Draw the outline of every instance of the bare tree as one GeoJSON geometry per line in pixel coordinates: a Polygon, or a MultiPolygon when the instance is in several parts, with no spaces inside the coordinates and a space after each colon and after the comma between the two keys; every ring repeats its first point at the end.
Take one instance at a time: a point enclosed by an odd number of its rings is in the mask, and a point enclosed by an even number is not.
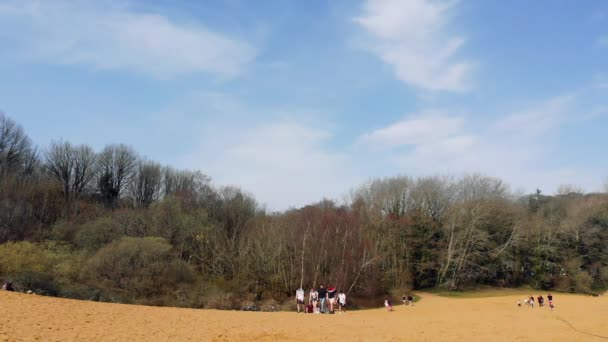
{"type": "Polygon", "coordinates": [[[372,215],[374,214],[401,216],[410,209],[413,204],[411,197],[411,190],[413,183],[410,177],[403,176],[375,180],[363,186],[355,191],[354,197],[362,199],[367,205],[372,215]]]}
{"type": "Polygon", "coordinates": [[[126,188],[135,170],[137,163],[137,155],[135,151],[126,145],[121,144],[117,145],[107,145],[99,155],[96,170],[97,191],[107,207],[116,207],[122,191],[126,188]]]}
{"type": "Polygon", "coordinates": [[[25,133],[22,128],[0,111],[0,179],[12,174],[22,174],[32,170],[31,168],[35,163],[37,156],[36,152],[29,137],[25,133]]]}
{"type": "Polygon", "coordinates": [[[210,178],[199,171],[181,170],[176,170],[170,167],[165,167],[163,170],[163,190],[164,196],[167,196],[180,193],[183,194],[189,194],[195,196],[204,193],[209,186],[210,178]]]}
{"type": "Polygon", "coordinates": [[[502,180],[492,177],[488,177],[478,174],[465,175],[457,184],[457,199],[462,202],[470,201],[485,200],[500,198],[507,198],[509,195],[509,188],[502,180]]]}
{"type": "Polygon", "coordinates": [[[68,142],[58,141],[60,142],[52,142],[50,148],[45,154],[46,162],[46,169],[51,177],[55,179],[61,183],[66,202],[68,200],[72,191],[72,187],[74,167],[74,161],[72,157],[73,146],[68,142]]]}
{"type": "Polygon", "coordinates": [[[136,170],[130,184],[130,194],[136,207],[147,207],[151,204],[159,199],[161,195],[162,181],[162,171],[160,163],[144,160],[138,163],[136,170]]]}
{"type": "Polygon", "coordinates": [[[412,192],[412,196],[415,208],[422,212],[434,221],[440,221],[443,217],[450,204],[453,202],[457,188],[445,177],[433,176],[435,177],[427,177],[419,179],[416,183],[416,185],[412,192]]]}
{"type": "Polygon", "coordinates": [[[49,150],[45,154],[46,163],[45,167],[51,177],[55,179],[61,183],[66,202],[75,196],[78,197],[86,188],[90,183],[93,177],[93,170],[96,159],[95,154],[91,147],[85,145],[73,146],[68,142],[60,141],[56,141],[51,143],[49,150]]]}
{"type": "Polygon", "coordinates": [[[87,145],[79,145],[72,148],[73,169],[73,178],[72,187],[73,191],[77,196],[84,192],[90,184],[94,176],[94,170],[97,159],[97,156],[91,147],[87,145]]]}

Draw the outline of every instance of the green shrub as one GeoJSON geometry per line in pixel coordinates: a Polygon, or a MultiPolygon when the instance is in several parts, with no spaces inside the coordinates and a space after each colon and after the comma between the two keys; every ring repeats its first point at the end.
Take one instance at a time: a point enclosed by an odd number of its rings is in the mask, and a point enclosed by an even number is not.
{"type": "Polygon", "coordinates": [[[150,300],[154,297],[160,296],[176,289],[179,284],[191,282],[193,278],[191,268],[180,260],[175,258],[171,253],[172,246],[165,239],[153,237],[139,238],[126,237],[113,242],[102,248],[86,262],[82,276],[93,285],[101,290],[103,294],[115,301],[124,301],[123,298],[130,298],[139,302],[150,300]]]}
{"type": "Polygon", "coordinates": [[[8,242],[0,245],[0,274],[7,276],[13,276],[22,272],[43,272],[47,271],[53,267],[55,261],[51,253],[48,252],[43,246],[25,241],[19,242],[8,242]]]}
{"type": "Polygon", "coordinates": [[[110,217],[103,217],[91,222],[86,223],[80,227],[74,238],[74,241],[77,246],[90,250],[96,250],[107,244],[124,236],[121,232],[116,222],[110,217]]]}
{"type": "Polygon", "coordinates": [[[566,292],[581,293],[590,293],[591,291],[593,280],[590,274],[580,268],[581,264],[580,258],[575,258],[565,263],[564,274],[559,279],[557,283],[556,289],[566,292]]]}
{"type": "Polygon", "coordinates": [[[29,271],[25,271],[17,274],[13,276],[13,280],[15,285],[19,289],[25,291],[30,290],[37,294],[56,296],[59,292],[57,284],[53,275],[49,273],[45,272],[29,271]]]}
{"type": "Polygon", "coordinates": [[[54,243],[34,243],[23,241],[21,242],[9,242],[0,245],[0,274],[5,277],[13,280],[18,290],[26,291],[31,290],[37,293],[52,295],[57,295],[59,291],[59,283],[64,282],[71,282],[76,280],[78,272],[77,258],[66,245],[54,243]]]}

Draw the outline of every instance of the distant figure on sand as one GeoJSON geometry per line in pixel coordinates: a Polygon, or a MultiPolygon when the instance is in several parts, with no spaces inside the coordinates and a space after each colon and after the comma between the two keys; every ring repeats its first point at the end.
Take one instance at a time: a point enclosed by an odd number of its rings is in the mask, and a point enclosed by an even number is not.
{"type": "Polygon", "coordinates": [[[314,307],[312,303],[313,302],[309,302],[306,306],[305,309],[305,313],[314,313],[314,307]]]}
{"type": "Polygon", "coordinates": [[[296,290],[296,298],[297,312],[300,313],[301,309],[304,309],[304,304],[305,292],[302,287],[301,287],[296,290]]]}
{"type": "Polygon", "coordinates": [[[346,295],[341,289],[338,294],[339,311],[341,312],[345,312],[346,302],[346,295]]]}
{"type": "Polygon", "coordinates": [[[388,312],[393,311],[393,309],[391,301],[387,298],[384,303],[385,306],[388,312]]]}
{"type": "Polygon", "coordinates": [[[320,306],[320,311],[321,313],[325,313],[326,311],[326,307],[327,291],[322,283],[317,291],[318,293],[319,302],[320,306]]]}
{"type": "Polygon", "coordinates": [[[402,296],[402,302],[405,307],[407,304],[407,298],[405,294],[402,296]]]}
{"type": "Polygon", "coordinates": [[[532,308],[534,308],[535,300],[534,302],[534,298],[535,297],[531,296],[530,295],[529,302],[532,308]]]}
{"type": "Polygon", "coordinates": [[[553,298],[552,294],[550,293],[548,293],[547,297],[549,304],[549,305],[552,311],[554,309],[553,298]]]}
{"type": "Polygon", "coordinates": [[[410,296],[409,294],[407,298],[408,304],[409,306],[413,306],[413,297],[410,293],[410,296]]]}
{"type": "Polygon", "coordinates": [[[334,306],[336,302],[336,289],[332,286],[331,285],[328,289],[327,295],[329,302],[330,309],[329,311],[332,315],[334,312],[334,306]]]}
{"type": "Polygon", "coordinates": [[[15,290],[12,284],[12,282],[8,281],[2,285],[2,290],[11,291],[13,291],[14,292],[15,290]]]}
{"type": "Polygon", "coordinates": [[[544,306],[544,299],[542,295],[539,295],[537,298],[539,306],[540,307],[544,306]]]}
{"type": "Polygon", "coordinates": [[[317,291],[313,288],[311,288],[309,295],[309,304],[312,304],[313,308],[313,312],[316,311],[317,308],[319,295],[317,291]]]}

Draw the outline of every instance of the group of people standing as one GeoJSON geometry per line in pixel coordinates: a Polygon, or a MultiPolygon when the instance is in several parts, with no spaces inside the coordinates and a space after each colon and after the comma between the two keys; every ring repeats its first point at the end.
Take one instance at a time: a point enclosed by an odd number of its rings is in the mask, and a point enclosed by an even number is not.
{"type": "MultiPolygon", "coordinates": [[[[524,301],[525,305],[529,306],[533,308],[534,308],[535,304],[535,300],[534,296],[532,296],[524,298],[524,301]]],[[[550,292],[547,296],[548,303],[551,310],[554,310],[553,297],[551,293],[550,292]]],[[[544,296],[540,295],[535,299],[540,307],[544,306],[545,302],[544,296]]],[[[522,301],[518,299],[518,306],[522,307],[522,301]]]]}
{"type": "Polygon", "coordinates": [[[296,290],[296,298],[297,312],[312,313],[328,313],[333,314],[337,306],[339,312],[345,312],[346,304],[346,294],[341,290],[337,291],[335,287],[329,286],[327,289],[322,283],[318,289],[311,288],[308,297],[308,303],[304,302],[306,297],[304,289],[300,287],[300,288],[296,290]]]}

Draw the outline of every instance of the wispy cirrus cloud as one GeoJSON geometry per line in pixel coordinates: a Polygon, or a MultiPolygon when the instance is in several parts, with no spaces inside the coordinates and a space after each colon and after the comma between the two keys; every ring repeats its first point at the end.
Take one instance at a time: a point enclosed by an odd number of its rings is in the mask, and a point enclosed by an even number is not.
{"type": "Polygon", "coordinates": [[[353,20],[367,32],[367,37],[364,41],[364,47],[376,55],[384,62],[392,66],[397,78],[410,85],[425,90],[440,90],[458,92],[462,92],[472,89],[472,84],[470,78],[474,63],[469,60],[459,59],[457,54],[466,40],[462,36],[447,33],[447,26],[451,12],[456,3],[455,1],[411,0],[406,1],[396,0],[367,0],[364,4],[362,13],[353,20]]]}
{"type": "Polygon", "coordinates": [[[239,73],[256,56],[256,49],[246,42],[212,30],[199,23],[185,23],[157,13],[136,11],[122,2],[106,1],[57,1],[9,0],[0,4],[0,42],[9,48],[5,53],[20,61],[48,64],[82,66],[97,70],[121,70],[134,71],[161,78],[190,73],[205,73],[230,77],[239,73]]]}
{"type": "Polygon", "coordinates": [[[562,125],[568,118],[569,110],[571,110],[575,100],[575,95],[570,94],[555,97],[545,102],[528,109],[510,114],[499,120],[495,124],[493,128],[500,132],[510,134],[514,133],[521,136],[539,136],[562,125]]]}
{"type": "Polygon", "coordinates": [[[429,110],[423,112],[414,114],[405,119],[396,122],[388,126],[374,130],[361,136],[357,141],[361,144],[372,145],[378,147],[395,147],[405,145],[416,145],[423,144],[430,141],[436,141],[456,134],[462,130],[465,123],[464,118],[460,117],[449,116],[446,112],[435,110],[429,110]]]}

